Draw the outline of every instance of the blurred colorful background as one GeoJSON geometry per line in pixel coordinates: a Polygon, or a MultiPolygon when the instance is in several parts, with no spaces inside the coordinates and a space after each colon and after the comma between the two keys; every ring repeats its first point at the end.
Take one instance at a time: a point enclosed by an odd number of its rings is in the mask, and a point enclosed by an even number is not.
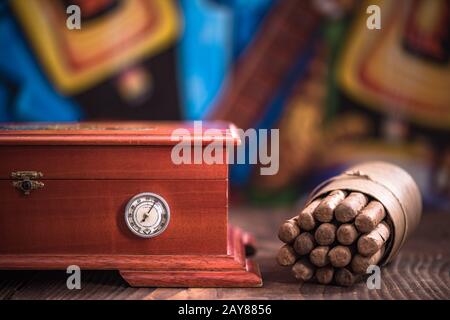
{"type": "Polygon", "coordinates": [[[304,0],[0,0],[0,122],[36,121],[221,119],[233,122],[240,128],[280,128],[280,170],[276,176],[260,176],[258,166],[232,165],[231,176],[233,201],[265,205],[293,204],[322,180],[339,172],[348,165],[367,160],[379,159],[397,163],[412,173],[423,193],[426,207],[450,211],[450,76],[449,53],[450,25],[450,0],[304,0]],[[68,30],[66,8],[74,4],[81,8],[81,30],[68,30]],[[366,8],[376,4],[381,10],[381,29],[369,29],[366,22],[370,15],[366,8]]]}

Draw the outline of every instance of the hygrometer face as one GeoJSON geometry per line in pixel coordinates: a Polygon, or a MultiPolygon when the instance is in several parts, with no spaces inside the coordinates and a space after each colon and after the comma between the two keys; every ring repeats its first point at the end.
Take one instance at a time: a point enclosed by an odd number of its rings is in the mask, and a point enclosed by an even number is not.
{"type": "Polygon", "coordinates": [[[125,219],[128,227],[133,233],[141,237],[146,238],[154,237],[162,233],[168,226],[170,218],[170,211],[167,202],[159,195],[152,193],[142,193],[133,197],[127,204],[125,212],[125,219]]]}

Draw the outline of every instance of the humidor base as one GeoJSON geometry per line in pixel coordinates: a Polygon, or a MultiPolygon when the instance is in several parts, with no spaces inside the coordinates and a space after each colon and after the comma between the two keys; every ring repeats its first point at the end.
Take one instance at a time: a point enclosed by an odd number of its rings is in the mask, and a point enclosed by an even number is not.
{"type": "MultiPolygon", "coordinates": [[[[189,267],[183,266],[183,263],[159,270],[121,270],[120,274],[125,281],[131,286],[136,287],[258,287],[262,286],[262,280],[259,268],[257,264],[246,256],[245,252],[247,245],[251,246],[253,244],[247,242],[249,238],[248,234],[239,229],[230,226],[228,230],[228,254],[224,256],[197,256],[198,262],[189,267]]],[[[184,261],[185,264],[190,261],[184,261]]]]}
{"type": "Polygon", "coordinates": [[[63,270],[70,265],[76,265],[85,270],[118,270],[121,276],[130,286],[138,287],[262,287],[262,280],[258,265],[246,256],[245,252],[250,238],[246,232],[229,225],[228,232],[228,251],[226,255],[89,255],[0,255],[0,269],[19,270],[33,269],[38,270],[63,270]]]}

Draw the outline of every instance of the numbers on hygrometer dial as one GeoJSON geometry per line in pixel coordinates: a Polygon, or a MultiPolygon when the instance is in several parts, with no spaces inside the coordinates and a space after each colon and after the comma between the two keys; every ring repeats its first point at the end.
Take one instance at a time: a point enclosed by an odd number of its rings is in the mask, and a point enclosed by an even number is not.
{"type": "Polygon", "coordinates": [[[158,195],[153,193],[142,193],[133,197],[128,203],[125,210],[125,218],[127,226],[134,234],[144,238],[154,237],[162,233],[167,227],[169,223],[170,215],[169,207],[165,199],[158,195]]]}

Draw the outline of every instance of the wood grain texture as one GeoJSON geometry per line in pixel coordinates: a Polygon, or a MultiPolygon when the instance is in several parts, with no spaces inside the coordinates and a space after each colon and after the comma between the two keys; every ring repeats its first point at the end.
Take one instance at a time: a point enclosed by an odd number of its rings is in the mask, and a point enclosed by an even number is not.
{"type": "Polygon", "coordinates": [[[178,143],[177,137],[182,137],[184,142],[207,144],[212,141],[226,143],[233,145],[240,142],[236,127],[228,122],[220,121],[205,121],[200,123],[173,121],[144,121],[140,122],[126,121],[118,122],[92,122],[70,123],[8,123],[0,125],[0,145],[96,145],[161,145],[170,146],[178,143]]]}
{"type": "Polygon", "coordinates": [[[45,179],[129,179],[199,179],[203,180],[218,179],[228,179],[228,168],[226,164],[207,165],[203,164],[186,164],[178,165],[174,164],[171,158],[171,148],[162,146],[129,146],[120,145],[116,146],[0,146],[0,179],[10,180],[12,171],[38,171],[43,173],[45,179]]]}
{"type": "Polygon", "coordinates": [[[154,291],[154,288],[132,288],[121,278],[117,271],[89,271],[87,270],[82,272],[82,290],[68,290],[65,284],[67,279],[67,272],[62,271],[38,271],[31,273],[31,271],[7,271],[8,277],[14,279],[21,280],[20,286],[15,288],[11,286],[4,286],[10,290],[10,295],[0,298],[17,300],[28,299],[50,300],[75,299],[86,299],[90,300],[109,299],[143,299],[154,291]]]}
{"type": "Polygon", "coordinates": [[[0,256],[0,269],[47,270],[59,270],[64,269],[69,265],[77,265],[86,270],[107,270],[124,269],[149,270],[162,271],[170,269],[191,270],[208,270],[212,269],[210,261],[214,260],[214,268],[218,268],[226,270],[235,270],[237,265],[242,265],[242,263],[236,261],[234,256],[225,254],[223,255],[124,255],[4,255],[0,256]]]}
{"type": "Polygon", "coordinates": [[[392,263],[382,269],[382,290],[368,290],[364,282],[349,288],[311,284],[302,285],[293,281],[290,271],[277,265],[274,257],[281,244],[276,235],[278,226],[292,215],[293,210],[284,210],[245,208],[236,208],[230,212],[230,221],[253,233],[258,242],[258,252],[255,259],[260,266],[265,286],[257,289],[219,288],[130,288],[117,272],[107,271],[82,271],[82,290],[68,290],[65,285],[67,277],[64,271],[0,271],[0,292],[8,292],[1,298],[14,299],[187,299],[356,299],[450,299],[450,250],[448,246],[450,239],[450,217],[449,213],[425,212],[418,229],[405,245],[400,254],[392,263]]]}
{"type": "Polygon", "coordinates": [[[152,287],[156,286],[171,287],[187,287],[191,286],[202,287],[253,287],[261,285],[261,278],[258,266],[253,261],[246,259],[244,246],[248,243],[249,239],[248,235],[239,229],[229,226],[228,231],[227,253],[222,255],[211,255],[203,254],[190,256],[186,255],[137,255],[133,256],[109,255],[100,256],[92,255],[79,256],[73,255],[0,255],[0,268],[11,269],[65,269],[70,265],[78,265],[82,270],[95,269],[121,269],[120,274],[131,286],[142,287],[152,287]]]}
{"type": "Polygon", "coordinates": [[[254,261],[246,258],[244,246],[248,240],[248,236],[238,228],[228,227],[228,251],[227,256],[233,260],[234,264],[228,263],[226,268],[213,256],[202,255],[203,262],[199,263],[200,267],[195,270],[183,268],[177,265],[165,264],[165,270],[121,270],[120,274],[132,287],[260,287],[262,284],[261,274],[258,266],[254,261]],[[205,263],[209,266],[203,270],[205,263]]]}
{"type": "Polygon", "coordinates": [[[0,180],[0,211],[0,254],[72,254],[76,255],[91,254],[103,255],[114,254],[120,255],[165,254],[227,254],[227,194],[228,182],[224,180],[176,180],[43,180],[45,184],[44,189],[34,191],[27,197],[11,186],[11,181],[0,180]],[[124,212],[126,204],[134,195],[143,192],[154,192],[168,200],[171,212],[171,219],[168,227],[160,236],[149,239],[141,239],[132,234],[125,224],[124,212]]]}
{"type": "Polygon", "coordinates": [[[0,278],[0,300],[7,300],[14,296],[21,288],[38,272],[34,271],[30,271],[16,272],[12,271],[8,273],[8,278],[0,278]]]}
{"type": "MultiPolygon", "coordinates": [[[[245,269],[232,271],[223,270],[217,271],[210,270],[206,271],[194,271],[190,272],[186,271],[121,271],[120,274],[132,287],[234,287],[259,287],[262,285],[261,278],[258,266],[252,260],[247,259],[245,269]]],[[[214,260],[210,259],[211,265],[214,265],[214,260]]]]}

